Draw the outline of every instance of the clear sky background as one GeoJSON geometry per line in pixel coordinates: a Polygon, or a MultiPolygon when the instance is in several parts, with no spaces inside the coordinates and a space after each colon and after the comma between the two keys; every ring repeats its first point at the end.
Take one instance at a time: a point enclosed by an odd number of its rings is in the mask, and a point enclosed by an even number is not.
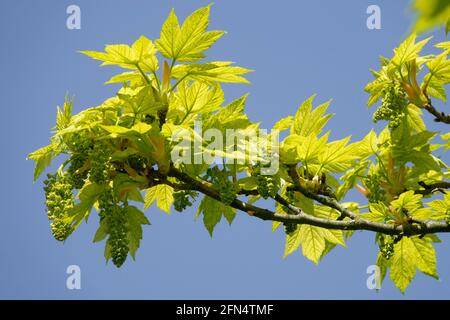
{"type": "MultiPolygon", "coordinates": [[[[101,50],[107,43],[131,43],[143,34],[152,39],[158,38],[160,27],[173,6],[181,18],[210,1],[115,0],[77,1],[49,0],[45,1],[1,0],[0,5],[0,63],[1,153],[0,292],[0,298],[125,299],[365,299],[418,298],[431,299],[450,298],[450,263],[449,236],[440,237],[446,242],[437,245],[439,282],[419,273],[404,296],[387,280],[379,293],[366,289],[366,268],[375,262],[377,251],[373,234],[357,233],[349,240],[347,248],[336,248],[317,266],[303,257],[300,251],[283,260],[284,233],[280,230],[272,235],[271,224],[239,214],[230,228],[223,220],[211,239],[200,221],[194,221],[195,209],[168,215],[152,207],[147,214],[153,225],[144,228],[144,238],[134,263],[130,258],[120,270],[105,262],[103,256],[104,244],[93,244],[92,239],[97,227],[96,215],[92,214],[90,223],[84,224],[63,244],[52,239],[45,212],[42,179],[32,184],[33,162],[24,160],[29,152],[47,144],[55,118],[56,106],[62,102],[66,93],[75,96],[75,111],[98,104],[115,93],[118,87],[102,84],[118,69],[97,67],[99,63],[79,54],[76,50],[101,50]],[[82,290],[66,290],[66,267],[72,264],[81,266],[82,290]],[[71,4],[80,5],[82,17],[81,30],[67,30],[66,25],[66,7],[71,4]]],[[[212,9],[212,28],[229,32],[209,52],[210,60],[230,60],[257,71],[249,76],[253,86],[225,85],[228,102],[249,91],[247,111],[252,121],[261,121],[263,128],[270,128],[276,119],[294,113],[299,104],[313,93],[317,93],[316,103],[334,99],[329,110],[336,114],[329,124],[334,139],[352,134],[358,140],[373,127],[363,87],[371,78],[369,68],[378,68],[379,54],[390,56],[394,47],[406,36],[412,21],[408,1],[366,0],[257,1],[217,0],[212,9]],[[368,30],[366,26],[366,7],[371,4],[380,5],[382,12],[382,30],[368,30]]],[[[445,130],[443,126],[432,125],[434,130],[445,130]]],[[[442,31],[436,40],[443,40],[442,31]]]]}

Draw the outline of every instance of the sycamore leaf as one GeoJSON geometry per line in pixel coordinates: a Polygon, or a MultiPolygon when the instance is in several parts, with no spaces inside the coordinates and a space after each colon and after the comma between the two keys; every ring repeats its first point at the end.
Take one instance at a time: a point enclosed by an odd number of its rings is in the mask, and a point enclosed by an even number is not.
{"type": "Polygon", "coordinates": [[[203,52],[210,48],[224,33],[223,31],[206,31],[208,27],[209,21],[210,6],[207,6],[194,12],[186,19],[181,27],[173,9],[164,23],[161,32],[160,39],[155,41],[157,47],[161,54],[176,61],[193,62],[205,58],[203,52]]]}
{"type": "Polygon", "coordinates": [[[35,161],[34,178],[35,182],[38,178],[46,168],[50,165],[52,161],[58,154],[57,148],[55,144],[53,143],[49,145],[41,148],[29,154],[27,158],[35,161]]]}
{"type": "Polygon", "coordinates": [[[411,281],[415,277],[416,271],[415,257],[414,255],[415,249],[410,238],[404,237],[398,242],[394,246],[394,254],[391,260],[391,264],[390,277],[394,283],[400,290],[403,293],[411,281]]]}
{"type": "Polygon", "coordinates": [[[388,218],[390,217],[390,214],[389,209],[384,203],[380,202],[378,203],[370,203],[369,206],[369,212],[361,215],[364,218],[371,221],[382,223],[388,218]]]}
{"type": "Polygon", "coordinates": [[[154,114],[162,107],[162,103],[156,100],[154,94],[153,88],[150,86],[144,86],[142,87],[134,88],[124,87],[119,91],[118,96],[120,99],[120,103],[123,105],[124,113],[130,113],[134,115],[145,114],[154,114]]]}
{"type": "Polygon", "coordinates": [[[427,66],[430,72],[424,78],[424,83],[428,85],[427,88],[427,92],[431,95],[446,102],[446,92],[445,85],[450,84],[450,60],[447,59],[448,52],[444,52],[427,62],[427,66]]]}
{"type": "Polygon", "coordinates": [[[139,189],[139,182],[134,180],[127,174],[117,174],[113,181],[113,188],[115,193],[118,197],[118,199],[123,201],[126,200],[130,200],[145,203],[141,193],[139,189]]]}
{"type": "Polygon", "coordinates": [[[116,125],[102,125],[101,127],[106,131],[111,134],[112,137],[127,137],[131,138],[136,137],[138,138],[152,130],[152,126],[142,122],[139,122],[131,128],[127,128],[122,126],[116,125]]]}
{"type": "Polygon", "coordinates": [[[445,219],[449,217],[450,211],[450,194],[449,192],[445,193],[442,200],[440,199],[436,199],[426,204],[433,209],[431,214],[432,215],[427,217],[429,218],[439,220],[445,219]]]}
{"type": "MultiPolygon", "coordinates": [[[[421,109],[412,104],[409,104],[406,110],[406,117],[409,128],[414,132],[418,133],[424,131],[426,128],[425,124],[423,120],[422,113],[421,109]]],[[[445,98],[445,92],[444,94],[444,100],[445,98]]]]}
{"type": "Polygon", "coordinates": [[[238,83],[249,84],[250,82],[241,75],[254,71],[252,70],[236,66],[232,66],[232,62],[220,61],[215,61],[202,64],[193,64],[183,65],[185,64],[178,65],[173,68],[171,76],[177,79],[192,80],[196,80],[208,83],[220,82],[227,83],[238,83]]]}
{"type": "Polygon", "coordinates": [[[72,115],[73,99],[69,101],[68,97],[66,97],[62,108],[58,106],[57,110],[56,123],[56,131],[60,131],[66,128],[70,125],[72,117],[72,115]]]}
{"type": "Polygon", "coordinates": [[[189,123],[195,119],[198,114],[211,112],[217,110],[224,100],[224,94],[220,86],[218,85],[211,87],[206,84],[199,82],[195,82],[189,86],[188,82],[184,82],[179,85],[177,90],[174,95],[173,102],[169,105],[168,118],[179,118],[179,124],[189,123]]]}
{"type": "Polygon", "coordinates": [[[412,34],[394,50],[394,55],[391,61],[397,67],[401,66],[407,62],[411,61],[417,58],[419,53],[425,45],[431,38],[431,37],[416,43],[416,34],[412,34]]]}
{"type": "Polygon", "coordinates": [[[325,103],[320,105],[313,110],[312,107],[312,103],[314,98],[314,94],[304,102],[300,106],[294,118],[294,121],[291,133],[297,134],[301,136],[308,136],[312,134],[319,135],[322,129],[328,121],[332,116],[332,114],[324,115],[331,101],[325,103]]]}
{"type": "Polygon", "coordinates": [[[438,277],[436,270],[436,260],[435,251],[432,245],[427,238],[411,237],[413,238],[403,237],[399,242],[394,245],[394,254],[391,260],[391,270],[390,274],[391,278],[395,284],[400,290],[403,293],[416,274],[416,268],[426,274],[436,278],[438,277]]]}
{"type": "Polygon", "coordinates": [[[136,40],[131,47],[125,44],[105,45],[105,52],[89,51],[82,51],[80,52],[94,59],[103,61],[102,66],[109,65],[117,65],[125,69],[138,70],[140,67],[142,71],[155,72],[158,68],[158,61],[155,55],[156,53],[156,49],[152,41],[143,36],[136,40]]]}
{"type": "Polygon", "coordinates": [[[410,190],[401,194],[397,199],[391,202],[391,204],[395,209],[400,210],[405,209],[410,213],[412,213],[417,210],[421,208],[422,206],[421,200],[423,196],[420,194],[415,194],[414,191],[410,190]]]}
{"type": "MultiPolygon", "coordinates": [[[[325,254],[337,244],[345,246],[342,230],[330,230],[309,225],[299,225],[294,231],[286,236],[286,242],[285,246],[284,257],[289,255],[298,249],[301,244],[302,248],[302,252],[305,257],[317,264],[322,259],[325,254]]],[[[336,219],[338,215],[334,210],[331,210],[322,206],[313,206],[311,201],[311,207],[305,199],[305,202],[295,204],[298,205],[307,213],[325,219],[336,219]]]]}
{"type": "Polygon", "coordinates": [[[147,190],[145,197],[144,206],[146,210],[156,199],[157,203],[156,203],[158,208],[167,213],[170,213],[170,208],[174,200],[173,196],[174,190],[172,187],[165,184],[159,184],[152,187],[147,190]]]}
{"type": "Polygon", "coordinates": [[[141,74],[137,72],[132,71],[130,72],[125,72],[115,75],[108,80],[105,84],[121,83],[130,82],[137,82],[142,80],[142,76],[141,74]]]}
{"type": "Polygon", "coordinates": [[[142,225],[150,225],[150,223],[146,217],[143,212],[134,206],[127,206],[127,228],[128,230],[127,235],[129,242],[130,255],[135,259],[135,254],[138,248],[139,248],[140,242],[142,238],[142,225]]]}
{"type": "Polygon", "coordinates": [[[318,161],[322,168],[328,171],[333,172],[341,172],[346,170],[352,167],[352,163],[359,155],[355,151],[355,147],[357,147],[357,144],[353,144],[347,145],[351,138],[349,137],[343,139],[331,142],[326,145],[324,152],[320,153],[318,157],[318,161]]]}
{"type": "Polygon", "coordinates": [[[431,242],[429,242],[427,238],[412,237],[411,241],[414,247],[417,261],[417,266],[419,270],[425,274],[437,279],[439,278],[437,273],[436,266],[436,255],[435,250],[431,242]]]}
{"type": "Polygon", "coordinates": [[[245,95],[233,101],[225,107],[219,109],[219,111],[213,115],[209,117],[204,125],[205,128],[214,128],[222,130],[224,133],[226,129],[243,129],[248,127],[251,123],[248,118],[244,111],[247,95],[245,95]]]}
{"type": "Polygon", "coordinates": [[[102,219],[99,221],[100,225],[96,232],[94,236],[93,242],[99,242],[105,239],[109,233],[109,224],[106,222],[109,220],[105,219],[102,219]]]}
{"type": "Polygon", "coordinates": [[[367,102],[368,108],[374,104],[382,97],[384,89],[391,81],[387,73],[388,66],[383,66],[379,72],[372,71],[372,73],[375,78],[372,82],[368,83],[365,87],[364,90],[370,94],[367,102]]]}
{"type": "Polygon", "coordinates": [[[292,126],[293,122],[293,118],[292,116],[288,116],[288,117],[283,118],[276,122],[274,125],[272,130],[274,130],[283,131],[288,129],[292,126]]]}
{"type": "Polygon", "coordinates": [[[376,264],[380,269],[380,275],[379,284],[381,285],[384,280],[388,270],[389,269],[391,264],[391,260],[386,259],[380,252],[377,257],[376,264]]]}
{"type": "Polygon", "coordinates": [[[236,213],[235,209],[220,202],[210,197],[205,196],[202,200],[198,208],[197,217],[201,214],[203,214],[203,220],[205,227],[208,231],[212,238],[214,228],[220,221],[223,215],[227,220],[230,225],[234,219],[236,213]]]}
{"type": "Polygon", "coordinates": [[[104,186],[93,183],[87,182],[83,187],[78,194],[79,202],[73,207],[69,213],[69,215],[73,229],[76,229],[83,219],[87,220],[94,205],[104,190],[104,186]]]}

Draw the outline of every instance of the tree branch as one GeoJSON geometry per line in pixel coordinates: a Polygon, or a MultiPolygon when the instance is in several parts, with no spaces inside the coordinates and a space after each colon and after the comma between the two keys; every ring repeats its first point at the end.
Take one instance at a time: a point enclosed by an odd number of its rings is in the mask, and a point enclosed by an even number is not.
{"type": "Polygon", "coordinates": [[[294,188],[291,188],[291,190],[298,191],[307,197],[316,201],[324,205],[334,209],[338,211],[341,215],[337,220],[342,220],[347,217],[354,219],[358,218],[358,215],[344,208],[339,204],[337,200],[331,197],[318,195],[301,186],[299,182],[299,177],[295,166],[290,166],[288,169],[288,174],[292,179],[294,183],[294,188]]]}
{"type": "Polygon", "coordinates": [[[446,181],[429,184],[424,183],[426,182],[421,181],[420,180],[419,185],[425,189],[421,190],[416,190],[415,193],[417,194],[428,195],[437,192],[445,193],[445,189],[450,189],[450,182],[444,182],[446,181]]]}
{"type": "Polygon", "coordinates": [[[440,122],[448,124],[450,124],[450,114],[446,114],[443,112],[439,112],[432,104],[430,99],[428,97],[428,103],[427,103],[422,107],[436,118],[433,120],[436,122],[440,122]]]}
{"type": "MultiPolygon", "coordinates": [[[[302,210],[288,203],[278,195],[275,200],[286,206],[295,214],[289,215],[277,213],[267,209],[261,208],[243,201],[236,199],[230,204],[230,206],[241,211],[246,212],[250,215],[258,218],[264,220],[278,221],[284,223],[305,224],[329,229],[346,230],[366,230],[391,235],[403,235],[407,236],[428,234],[429,233],[450,232],[450,225],[446,223],[434,221],[425,221],[418,224],[402,225],[379,223],[366,220],[344,208],[327,199],[325,203],[338,208],[344,212],[346,216],[354,220],[332,220],[324,219],[305,214],[302,210]]],[[[191,189],[202,193],[218,201],[221,201],[219,193],[209,182],[204,181],[200,181],[184,173],[171,166],[168,175],[174,177],[190,186],[191,189]]]]}

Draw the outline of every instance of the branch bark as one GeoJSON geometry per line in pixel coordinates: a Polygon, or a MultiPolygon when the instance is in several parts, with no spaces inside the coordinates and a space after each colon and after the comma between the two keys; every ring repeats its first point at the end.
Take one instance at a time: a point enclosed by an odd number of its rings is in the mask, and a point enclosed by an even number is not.
{"type": "MultiPolygon", "coordinates": [[[[293,214],[282,214],[250,204],[236,198],[230,205],[232,207],[238,210],[245,212],[254,217],[264,220],[278,221],[284,223],[305,224],[329,229],[348,230],[366,230],[391,235],[403,235],[407,236],[418,235],[422,235],[431,233],[450,232],[450,225],[444,222],[432,221],[421,221],[417,224],[399,225],[374,222],[364,219],[357,214],[349,211],[338,204],[336,200],[318,196],[314,200],[339,211],[343,215],[350,219],[344,220],[331,220],[319,218],[305,213],[300,209],[290,204],[278,195],[275,200],[286,206],[293,214]]],[[[204,181],[200,181],[171,166],[168,175],[176,178],[180,181],[190,186],[190,189],[204,194],[218,201],[221,201],[219,193],[209,182],[204,181]]]]}
{"type": "Polygon", "coordinates": [[[450,124],[450,114],[446,114],[443,112],[439,112],[432,104],[430,100],[429,99],[428,103],[423,106],[423,108],[435,117],[435,122],[440,122],[448,124],[450,124]]]}
{"type": "Polygon", "coordinates": [[[436,192],[440,192],[444,193],[446,189],[450,189],[450,182],[444,182],[446,181],[429,184],[425,184],[427,183],[421,181],[419,184],[422,188],[425,188],[422,190],[416,190],[415,193],[417,194],[428,195],[436,192]]]}

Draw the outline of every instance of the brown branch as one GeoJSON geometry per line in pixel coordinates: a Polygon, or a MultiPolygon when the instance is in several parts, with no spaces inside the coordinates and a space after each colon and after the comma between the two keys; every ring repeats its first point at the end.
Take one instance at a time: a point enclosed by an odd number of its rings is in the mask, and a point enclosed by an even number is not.
{"type": "Polygon", "coordinates": [[[429,195],[433,193],[438,192],[445,193],[446,189],[450,189],[450,182],[444,182],[446,181],[429,184],[424,183],[426,182],[420,181],[418,184],[424,189],[419,190],[415,190],[415,194],[429,195]]]}
{"type": "MultiPolygon", "coordinates": [[[[276,200],[287,206],[294,214],[289,215],[277,213],[248,203],[240,200],[236,198],[230,205],[232,207],[241,211],[246,212],[250,215],[258,218],[264,220],[278,221],[284,223],[305,224],[329,229],[348,230],[365,230],[392,235],[403,235],[408,236],[442,232],[450,232],[450,225],[446,223],[434,221],[424,221],[419,224],[401,225],[373,222],[362,218],[356,214],[349,211],[338,205],[336,210],[344,212],[346,216],[353,218],[353,220],[332,220],[315,217],[306,214],[298,208],[282,200],[282,198],[277,196],[276,200]]],[[[198,180],[171,166],[168,175],[174,177],[190,186],[190,189],[200,192],[218,201],[221,201],[219,193],[209,182],[198,180]]],[[[336,207],[335,203],[331,202],[327,199],[325,203],[331,205],[336,207]]]]}
{"type": "Polygon", "coordinates": [[[448,124],[450,124],[450,114],[446,114],[443,112],[439,112],[432,104],[430,99],[428,97],[428,104],[427,102],[424,106],[423,104],[423,108],[435,117],[434,121],[436,122],[440,122],[448,124]]]}

